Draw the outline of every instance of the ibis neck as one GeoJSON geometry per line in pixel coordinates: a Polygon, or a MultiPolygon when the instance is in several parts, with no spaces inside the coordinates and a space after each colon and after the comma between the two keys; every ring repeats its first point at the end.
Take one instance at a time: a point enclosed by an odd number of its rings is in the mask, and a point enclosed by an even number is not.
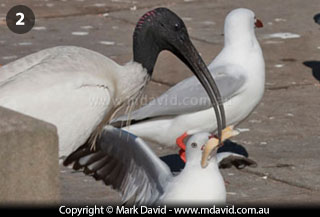
{"type": "Polygon", "coordinates": [[[150,30],[148,32],[148,28],[144,29],[136,29],[134,33],[133,40],[133,60],[138,63],[139,63],[146,69],[151,78],[151,76],[153,72],[154,66],[156,62],[158,56],[161,50],[158,45],[157,46],[156,40],[150,30]]]}

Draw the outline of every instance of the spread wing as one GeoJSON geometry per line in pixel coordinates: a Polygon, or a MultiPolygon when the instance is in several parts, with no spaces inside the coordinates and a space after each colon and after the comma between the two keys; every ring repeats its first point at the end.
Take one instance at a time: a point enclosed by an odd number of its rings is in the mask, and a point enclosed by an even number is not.
{"type": "Polygon", "coordinates": [[[91,175],[98,180],[102,180],[106,185],[110,185],[121,193],[123,201],[126,202],[135,195],[135,204],[154,204],[163,193],[166,185],[172,178],[172,173],[166,164],[157,157],[154,153],[142,139],[131,134],[123,130],[110,126],[106,126],[96,144],[96,150],[93,151],[88,145],[83,145],[73,153],[64,161],[64,165],[68,165],[73,163],[73,168],[77,170],[83,168],[85,173],[91,175]]]}

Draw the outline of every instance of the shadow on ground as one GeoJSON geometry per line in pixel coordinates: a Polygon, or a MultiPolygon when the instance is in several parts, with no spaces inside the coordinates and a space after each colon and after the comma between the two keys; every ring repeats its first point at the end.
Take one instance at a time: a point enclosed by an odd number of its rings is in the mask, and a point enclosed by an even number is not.
{"type": "Polygon", "coordinates": [[[303,62],[304,65],[312,69],[312,73],[315,79],[318,79],[316,80],[320,81],[320,61],[316,61],[312,60],[314,61],[307,61],[303,62]]]}

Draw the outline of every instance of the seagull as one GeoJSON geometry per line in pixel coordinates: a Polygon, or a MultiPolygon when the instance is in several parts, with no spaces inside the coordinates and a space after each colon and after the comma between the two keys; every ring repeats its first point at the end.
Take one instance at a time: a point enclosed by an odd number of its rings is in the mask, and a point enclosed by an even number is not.
{"type": "MultiPolygon", "coordinates": [[[[265,75],[265,66],[262,51],[255,35],[255,28],[263,27],[262,22],[256,18],[254,12],[248,9],[241,8],[230,11],[225,20],[224,31],[224,46],[222,50],[208,67],[217,84],[219,90],[221,94],[226,116],[226,125],[236,125],[247,117],[259,103],[264,93],[265,75]]],[[[217,120],[213,117],[208,98],[196,77],[192,76],[178,83],[160,96],[131,114],[132,124],[122,128],[142,138],[163,145],[175,145],[177,141],[182,140],[189,135],[192,135],[199,132],[214,132],[217,128],[217,120]]],[[[119,127],[129,116],[122,116],[113,120],[113,125],[119,127]]]]}
{"type": "MultiPolygon", "coordinates": [[[[142,139],[124,130],[109,125],[105,126],[97,142],[96,151],[87,146],[82,146],[66,158],[64,162],[64,166],[73,165],[73,169],[78,170],[83,169],[84,173],[92,176],[97,180],[102,180],[106,185],[110,185],[115,189],[120,192],[123,202],[127,202],[134,198],[134,203],[140,205],[144,204],[151,205],[205,205],[224,204],[226,201],[226,191],[224,181],[217,164],[225,157],[220,157],[216,152],[219,145],[219,140],[207,132],[202,132],[194,135],[189,138],[186,144],[186,152],[187,162],[183,170],[177,175],[173,175],[168,165],[157,156],[142,139]],[[213,157],[209,156],[213,151],[213,157]]],[[[222,141],[239,133],[231,127],[225,128],[222,132],[222,141]]]]}
{"type": "Polygon", "coordinates": [[[57,127],[59,139],[59,157],[63,159],[83,144],[87,144],[93,147],[104,126],[111,120],[116,113],[127,102],[137,98],[141,93],[152,75],[155,63],[160,52],[164,50],[170,51],[186,64],[197,77],[209,95],[219,123],[220,135],[225,121],[221,97],[214,80],[200,56],[190,40],[185,24],[175,13],[166,8],[157,8],[146,13],[139,19],[133,34],[133,60],[124,65],[120,65],[108,58],[94,51],[79,47],[69,46],[60,46],[43,50],[27,56],[5,65],[0,68],[0,106],[5,107],[53,124],[57,127]]]}

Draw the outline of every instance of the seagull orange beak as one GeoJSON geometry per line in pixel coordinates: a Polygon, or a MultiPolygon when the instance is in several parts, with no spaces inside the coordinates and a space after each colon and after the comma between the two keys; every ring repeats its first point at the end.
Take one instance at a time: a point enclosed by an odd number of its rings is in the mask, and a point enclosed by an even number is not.
{"type": "Polygon", "coordinates": [[[210,154],[214,149],[218,147],[219,143],[219,140],[213,137],[214,138],[209,139],[207,143],[205,144],[204,149],[202,154],[201,165],[202,168],[206,168],[208,164],[208,159],[210,154]]]}
{"type": "MultiPolygon", "coordinates": [[[[206,144],[205,144],[203,152],[202,151],[201,166],[202,168],[206,168],[208,164],[208,160],[211,158],[212,154],[213,151],[219,147],[219,139],[218,139],[214,137],[210,138],[206,144]]],[[[240,133],[236,130],[234,130],[234,126],[229,126],[222,131],[222,141],[223,141],[233,136],[235,136],[239,134],[240,133]]]]}

